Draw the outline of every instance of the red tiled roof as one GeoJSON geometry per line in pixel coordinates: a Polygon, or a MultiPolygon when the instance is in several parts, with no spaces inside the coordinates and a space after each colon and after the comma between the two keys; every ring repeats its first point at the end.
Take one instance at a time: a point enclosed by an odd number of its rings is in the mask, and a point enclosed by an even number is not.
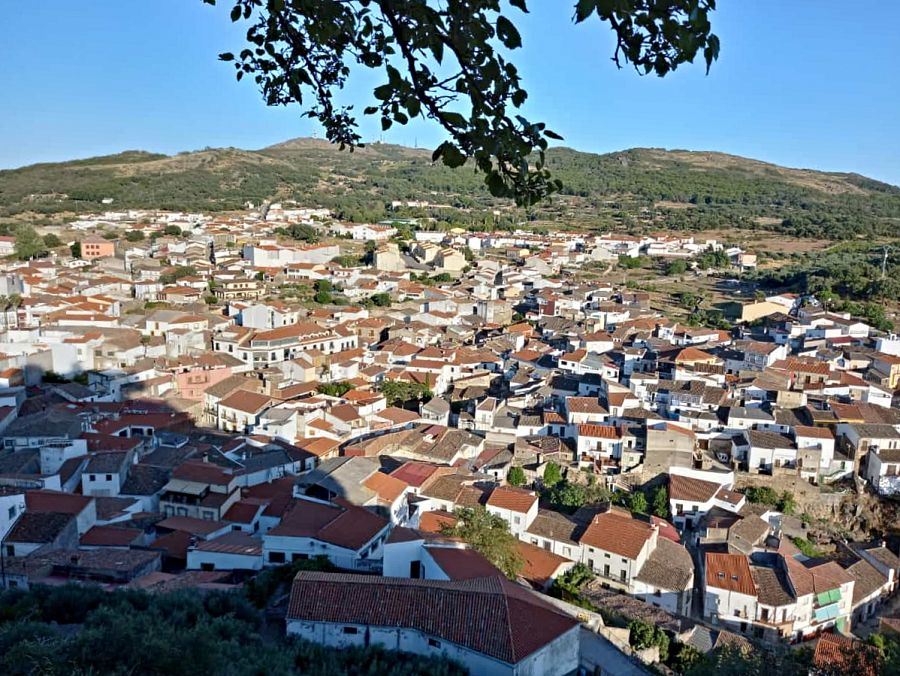
{"type": "Polygon", "coordinates": [[[80,543],[83,546],[113,546],[128,547],[142,536],[142,532],[136,528],[132,528],[112,526],[94,526],[81,536],[80,543]]]}
{"type": "Polygon", "coordinates": [[[288,537],[306,537],[318,539],[348,549],[358,550],[374,538],[388,523],[384,518],[366,509],[350,505],[342,507],[298,500],[282,519],[281,523],[269,531],[273,535],[288,537]]]}
{"type": "Polygon", "coordinates": [[[652,536],[653,528],[651,524],[637,519],[628,513],[613,509],[595,516],[584,532],[580,539],[580,543],[632,559],[636,559],[647,541],[652,536]]]}
{"type": "Polygon", "coordinates": [[[488,499],[486,505],[521,513],[526,513],[537,503],[538,499],[535,493],[523,489],[506,486],[501,486],[494,489],[488,499]]]}
{"type": "Polygon", "coordinates": [[[609,425],[581,424],[578,427],[578,436],[595,438],[616,439],[621,439],[621,434],[617,427],[609,425]]]}
{"type": "Polygon", "coordinates": [[[414,629],[509,664],[516,664],[578,625],[575,620],[562,614],[533,593],[499,576],[460,581],[441,581],[339,574],[300,572],[294,580],[287,619],[414,629]]]}
{"type": "Polygon", "coordinates": [[[76,515],[81,513],[93,501],[93,497],[62,492],[47,490],[35,490],[25,492],[26,508],[31,513],[45,513],[49,512],[76,515]]]}
{"type": "Polygon", "coordinates": [[[431,546],[426,549],[430,556],[451,580],[464,580],[499,575],[500,571],[494,566],[481,554],[473,549],[454,547],[431,546]]]}
{"type": "Polygon", "coordinates": [[[752,576],[747,557],[741,554],[706,553],[706,585],[710,587],[736,592],[751,596],[757,596],[757,591],[752,576]]]}
{"type": "Polygon", "coordinates": [[[669,480],[669,496],[670,500],[681,500],[704,503],[711,499],[720,488],[720,484],[714,482],[678,475],[670,475],[669,480]]]}
{"type": "Polygon", "coordinates": [[[819,639],[815,649],[812,662],[814,667],[821,669],[826,673],[837,673],[854,674],[858,676],[877,676],[880,666],[880,656],[876,648],[840,635],[825,633],[819,639]]]}
{"type": "Polygon", "coordinates": [[[440,533],[444,526],[454,527],[458,520],[454,515],[448,512],[440,511],[431,511],[421,514],[419,522],[419,530],[423,532],[432,533],[440,533]]]}

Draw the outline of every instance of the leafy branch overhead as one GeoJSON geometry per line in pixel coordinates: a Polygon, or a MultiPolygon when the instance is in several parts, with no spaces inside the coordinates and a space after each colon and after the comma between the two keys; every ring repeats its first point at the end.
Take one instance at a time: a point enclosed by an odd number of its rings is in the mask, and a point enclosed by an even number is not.
{"type": "MultiPolygon", "coordinates": [[[[443,127],[448,139],[435,149],[432,159],[457,168],[469,162],[485,175],[485,182],[493,196],[515,199],[519,205],[529,205],[559,190],[562,184],[546,169],[544,153],[550,140],[562,140],[542,122],[535,122],[518,113],[528,98],[519,70],[508,55],[523,45],[515,20],[528,10],[524,0],[233,0],[232,21],[248,21],[247,47],[237,53],[220,54],[221,60],[234,62],[237,79],[252,75],[269,105],[301,104],[306,116],[320,120],[328,139],[344,148],[363,145],[353,107],[337,102],[337,94],[345,87],[353,66],[382,71],[384,78],[363,114],[379,116],[383,130],[422,117],[443,127]]],[[[663,76],[702,53],[708,69],[720,50],[718,38],[712,33],[708,14],[715,9],[715,0],[577,0],[573,20],[578,24],[596,18],[612,27],[617,42],[612,59],[619,67],[628,62],[640,73],[663,76]]]]}

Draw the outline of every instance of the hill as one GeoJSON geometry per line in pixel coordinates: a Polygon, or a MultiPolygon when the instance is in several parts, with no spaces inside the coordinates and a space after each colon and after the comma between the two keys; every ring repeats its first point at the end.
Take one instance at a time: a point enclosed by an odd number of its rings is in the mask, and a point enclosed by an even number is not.
{"type": "Polygon", "coordinates": [[[720,153],[653,149],[635,149],[599,155],[559,147],[548,151],[548,165],[564,183],[564,192],[526,214],[509,203],[495,200],[484,189],[481,176],[465,168],[454,170],[431,164],[431,151],[377,143],[347,153],[319,139],[296,139],[259,150],[211,149],[168,156],[137,151],[68,162],[39,164],[0,172],[0,217],[8,222],[28,216],[41,222],[58,221],[62,216],[106,209],[101,200],[112,198],[114,208],[153,208],[219,211],[242,209],[247,202],[291,199],[335,209],[344,219],[373,220],[387,217],[391,201],[422,200],[438,206],[399,212],[403,215],[429,215],[452,223],[474,227],[510,225],[526,219],[535,224],[563,222],[570,226],[685,229],[733,227],[772,230],[800,236],[844,239],[856,237],[895,236],[900,232],[900,188],[854,174],[792,169],[720,153]]]}

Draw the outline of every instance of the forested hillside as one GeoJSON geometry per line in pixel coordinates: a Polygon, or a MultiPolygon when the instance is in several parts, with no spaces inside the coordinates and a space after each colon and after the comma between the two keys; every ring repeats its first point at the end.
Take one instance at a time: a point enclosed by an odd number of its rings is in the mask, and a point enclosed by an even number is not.
{"type": "Polygon", "coordinates": [[[45,221],[108,208],[101,200],[113,199],[112,208],[131,207],[218,211],[237,210],[249,202],[292,199],[335,209],[341,217],[352,220],[374,220],[388,217],[392,201],[426,201],[436,206],[392,213],[432,216],[446,222],[474,228],[508,227],[524,220],[587,227],[645,229],[674,229],[731,227],[772,230],[800,236],[839,239],[900,235],[900,188],[857,175],[790,169],[720,153],[636,149],[600,155],[559,148],[548,152],[548,166],[564,182],[563,192],[528,213],[489,196],[480,176],[467,167],[455,170],[432,164],[430,151],[375,143],[350,154],[319,140],[298,139],[256,151],[212,149],[169,156],[136,151],[84,160],[36,165],[0,172],[0,219],[34,218],[45,221]]]}

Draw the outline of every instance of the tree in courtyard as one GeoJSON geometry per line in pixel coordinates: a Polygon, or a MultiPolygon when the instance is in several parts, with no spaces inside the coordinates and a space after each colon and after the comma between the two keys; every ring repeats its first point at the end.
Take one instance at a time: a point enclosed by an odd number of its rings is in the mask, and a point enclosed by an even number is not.
{"type": "Polygon", "coordinates": [[[80,259],[82,255],[80,242],[76,241],[71,245],[70,249],[72,257],[76,259],[80,259]]]}
{"type": "MultiPolygon", "coordinates": [[[[423,117],[441,127],[447,139],[436,148],[431,159],[458,168],[468,161],[484,175],[487,187],[493,196],[514,198],[519,205],[529,205],[560,189],[562,183],[550,174],[543,157],[549,141],[562,139],[542,122],[531,121],[518,112],[529,98],[520,71],[509,55],[524,45],[516,23],[518,12],[527,12],[527,0],[449,0],[443,4],[422,0],[222,0],[231,4],[231,21],[247,21],[247,46],[236,53],[221,53],[220,59],[233,63],[237,79],[252,77],[268,105],[300,104],[306,116],[319,120],[329,141],[351,149],[362,143],[353,108],[336,101],[354,68],[380,71],[382,79],[363,114],[379,116],[382,130],[423,117]]],[[[710,16],[716,0],[576,0],[573,22],[599,21],[608,24],[614,32],[614,64],[631,64],[639,73],[663,76],[701,55],[708,69],[719,54],[719,40],[711,31],[710,16]]]]}
{"type": "Polygon", "coordinates": [[[460,538],[481,554],[509,578],[515,579],[524,563],[518,553],[518,539],[510,532],[507,522],[499,516],[489,513],[482,505],[474,508],[467,508],[456,510],[457,523],[451,526],[446,524],[441,530],[444,535],[460,538]]]}
{"type": "Polygon", "coordinates": [[[646,514],[648,510],[648,504],[647,499],[643,492],[637,491],[632,493],[629,499],[629,506],[632,512],[640,514],[646,514]]]}
{"type": "Polygon", "coordinates": [[[556,463],[551,461],[546,464],[543,475],[543,482],[544,486],[552,488],[562,480],[561,467],[556,463]]]}
{"type": "Polygon", "coordinates": [[[652,513],[656,516],[666,519],[669,518],[669,502],[667,488],[661,484],[653,493],[652,502],[652,513]]]}
{"type": "Polygon", "coordinates": [[[526,482],[526,476],[523,469],[518,466],[513,466],[508,473],[507,480],[510,485],[515,486],[523,486],[526,482]]]}

